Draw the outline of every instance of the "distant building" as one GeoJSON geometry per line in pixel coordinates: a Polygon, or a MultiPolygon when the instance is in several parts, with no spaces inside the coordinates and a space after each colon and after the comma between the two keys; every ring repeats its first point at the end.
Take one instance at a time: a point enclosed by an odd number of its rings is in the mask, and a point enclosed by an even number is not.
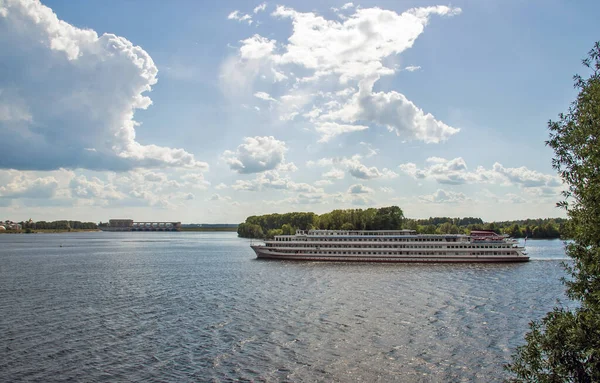
{"type": "Polygon", "coordinates": [[[3,223],[2,224],[5,230],[20,230],[22,229],[21,225],[12,221],[11,221],[8,220],[3,223]]]}
{"type": "Polygon", "coordinates": [[[170,222],[166,221],[162,222],[135,222],[130,219],[110,219],[108,226],[98,226],[103,231],[179,231],[181,228],[181,222],[170,222]]]}
{"type": "Polygon", "coordinates": [[[6,231],[6,228],[5,227],[0,225],[0,231],[6,231]]]}
{"type": "Polygon", "coordinates": [[[110,219],[109,222],[109,226],[117,228],[117,227],[122,228],[130,228],[133,226],[133,222],[135,222],[131,219],[110,219]]]}

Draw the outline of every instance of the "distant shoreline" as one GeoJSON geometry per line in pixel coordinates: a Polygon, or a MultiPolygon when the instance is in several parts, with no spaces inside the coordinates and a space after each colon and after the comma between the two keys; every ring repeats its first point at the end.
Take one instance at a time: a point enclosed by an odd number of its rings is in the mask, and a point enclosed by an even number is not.
{"type": "MultiPolygon", "coordinates": [[[[28,233],[24,230],[12,230],[0,231],[0,234],[57,234],[66,233],[89,232],[100,232],[103,230],[97,229],[73,229],[69,230],[63,229],[36,229],[28,233]]],[[[237,232],[237,227],[206,228],[198,227],[194,227],[192,228],[181,228],[178,232],[237,232]]]]}
{"type": "Polygon", "coordinates": [[[64,233],[85,232],[98,232],[102,230],[98,229],[73,229],[69,230],[65,229],[32,229],[30,233],[25,230],[12,230],[0,231],[0,234],[53,234],[64,233]]]}

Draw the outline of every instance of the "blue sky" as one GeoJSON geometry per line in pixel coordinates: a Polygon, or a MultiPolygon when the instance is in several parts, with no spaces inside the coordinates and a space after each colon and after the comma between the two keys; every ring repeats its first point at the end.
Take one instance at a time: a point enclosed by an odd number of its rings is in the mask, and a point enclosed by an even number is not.
{"type": "Polygon", "coordinates": [[[0,0],[0,178],[0,219],[73,219],[99,221],[115,217],[130,217],[136,220],[165,219],[187,222],[241,222],[247,215],[291,211],[325,212],[337,208],[358,208],[399,205],[408,217],[451,216],[478,216],[487,221],[563,215],[555,206],[563,186],[551,167],[552,151],[545,146],[547,121],[565,111],[575,96],[571,75],[582,72],[581,60],[600,35],[595,15],[600,14],[600,4],[592,1],[460,1],[449,3],[426,1],[367,1],[350,3],[331,1],[273,2],[133,1],[108,3],[104,2],[0,0]]]}

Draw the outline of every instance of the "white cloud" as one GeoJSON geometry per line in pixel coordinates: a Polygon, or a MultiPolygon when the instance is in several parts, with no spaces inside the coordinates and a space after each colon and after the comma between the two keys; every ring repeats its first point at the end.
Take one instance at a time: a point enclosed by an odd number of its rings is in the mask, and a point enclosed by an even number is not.
{"type": "MultiPolygon", "coordinates": [[[[341,7],[354,13],[343,17],[343,21],[329,20],[312,12],[303,13],[284,6],[278,6],[272,14],[274,18],[291,19],[293,30],[286,43],[278,45],[276,41],[256,34],[242,42],[238,58],[228,60],[222,71],[222,78],[226,80],[228,89],[252,89],[252,85],[261,72],[265,79],[273,79],[273,73],[290,73],[291,81],[283,83],[271,93],[270,98],[279,100],[283,103],[272,111],[280,121],[290,121],[300,118],[305,118],[312,123],[321,143],[327,142],[342,134],[364,130],[373,125],[383,127],[408,140],[419,140],[428,143],[438,143],[459,132],[457,128],[451,127],[418,107],[399,92],[373,92],[373,85],[382,76],[394,74],[398,69],[386,66],[387,59],[408,50],[424,29],[432,15],[451,16],[461,13],[461,9],[442,6],[411,9],[401,14],[378,8],[355,8],[351,2],[341,7]],[[302,95],[302,102],[290,104],[285,97],[302,95]],[[296,77],[292,75],[290,68],[302,74],[296,77]]],[[[278,82],[283,76],[275,76],[272,82],[278,82]]],[[[418,68],[413,66],[405,70],[413,70],[418,68]]]]}
{"type": "Polygon", "coordinates": [[[254,8],[253,11],[255,14],[262,11],[265,11],[267,4],[268,3],[264,2],[254,8]]]}
{"type": "Polygon", "coordinates": [[[269,189],[282,190],[290,192],[309,193],[323,193],[323,190],[315,187],[306,183],[296,183],[287,176],[283,178],[276,169],[258,174],[254,180],[238,180],[231,186],[233,190],[258,191],[269,189]]]}
{"type": "Polygon", "coordinates": [[[0,199],[15,199],[24,198],[45,199],[49,199],[54,197],[59,186],[59,183],[56,178],[52,176],[42,177],[36,177],[26,172],[10,171],[7,175],[10,179],[8,182],[0,187],[0,199]]]}
{"type": "MultiPolygon", "coordinates": [[[[209,186],[210,186],[210,182],[206,181],[203,173],[188,173],[180,177],[184,181],[186,185],[180,185],[182,186],[194,188],[204,190],[209,186]]],[[[175,184],[170,186],[176,186],[175,184]]]]}
{"type": "Polygon", "coordinates": [[[253,95],[258,98],[266,101],[270,101],[277,102],[277,100],[271,97],[268,93],[264,92],[257,92],[253,95]]]}
{"type": "Polygon", "coordinates": [[[420,169],[413,163],[400,164],[400,170],[416,179],[431,179],[441,184],[450,184],[454,185],[467,184],[488,184],[517,185],[525,188],[544,187],[552,189],[561,187],[561,184],[557,176],[545,174],[524,167],[514,168],[507,168],[496,162],[491,169],[486,169],[480,166],[473,171],[469,171],[466,162],[460,157],[449,160],[437,157],[432,157],[427,159],[428,166],[420,169]]]}
{"type": "Polygon", "coordinates": [[[403,69],[406,71],[413,72],[421,69],[421,67],[419,66],[408,66],[403,69]]]}
{"type": "Polygon", "coordinates": [[[242,22],[246,21],[249,25],[253,23],[252,16],[248,14],[244,14],[240,13],[237,9],[228,15],[227,19],[232,20],[236,20],[240,22],[242,22]]]}
{"type": "Polygon", "coordinates": [[[281,163],[277,168],[278,171],[283,172],[294,172],[298,170],[297,166],[292,162],[287,162],[289,163],[281,163]]]}
{"type": "Polygon", "coordinates": [[[371,193],[374,191],[372,189],[361,184],[356,184],[349,187],[348,192],[350,194],[366,194],[371,193]]]}
{"type": "Polygon", "coordinates": [[[331,170],[322,174],[323,177],[327,179],[343,179],[345,175],[344,171],[341,170],[336,168],[332,168],[331,170]]]}
{"type": "Polygon", "coordinates": [[[359,92],[354,94],[350,100],[340,108],[319,116],[319,120],[340,120],[344,122],[367,121],[377,125],[386,127],[390,131],[394,132],[399,136],[412,140],[418,140],[428,143],[438,143],[459,132],[459,129],[451,127],[435,118],[429,113],[424,112],[402,94],[394,91],[388,92],[373,92],[373,86],[380,76],[375,76],[359,81],[359,92]]]}
{"type": "Polygon", "coordinates": [[[540,186],[555,187],[560,186],[561,184],[556,176],[544,174],[527,168],[523,166],[518,168],[506,168],[496,162],[493,166],[494,171],[506,177],[512,183],[521,185],[524,187],[542,187],[540,186]]]}
{"type": "Polygon", "coordinates": [[[364,130],[368,129],[368,126],[360,125],[341,124],[336,122],[320,122],[315,125],[315,129],[321,136],[318,142],[327,142],[333,138],[341,134],[358,131],[364,130]]]}
{"type": "Polygon", "coordinates": [[[470,199],[464,194],[450,191],[446,191],[439,188],[434,194],[421,196],[420,195],[419,199],[424,202],[437,203],[457,203],[464,202],[470,199]]]}
{"type": "Polygon", "coordinates": [[[276,139],[272,136],[267,136],[263,137],[258,136],[254,137],[244,137],[244,143],[238,146],[235,152],[231,151],[225,151],[223,157],[231,169],[241,174],[257,173],[276,169],[280,167],[284,170],[288,171],[296,169],[295,165],[285,163],[285,159],[284,155],[287,150],[285,143],[276,139]]]}
{"type": "MultiPolygon", "coordinates": [[[[307,166],[328,166],[333,165],[345,168],[349,174],[355,178],[365,180],[380,178],[387,179],[395,178],[399,175],[390,169],[385,168],[380,171],[376,166],[368,167],[361,162],[362,155],[355,155],[350,158],[343,157],[339,158],[323,158],[317,161],[318,162],[312,161],[307,162],[307,166]]],[[[331,178],[339,179],[343,178],[343,172],[338,169],[334,168],[330,171],[322,175],[325,178],[333,179],[331,178]]]]}
{"type": "Polygon", "coordinates": [[[149,172],[144,174],[144,177],[146,181],[153,182],[164,182],[167,180],[167,176],[163,173],[149,172]]]}
{"type": "Polygon", "coordinates": [[[274,50],[276,45],[276,40],[271,40],[256,34],[251,37],[241,41],[242,45],[239,50],[241,59],[257,59],[268,58],[274,50]]]}
{"type": "Polygon", "coordinates": [[[460,9],[442,6],[412,9],[402,14],[378,8],[360,8],[343,23],[326,19],[313,13],[303,13],[279,5],[273,13],[275,17],[290,18],[294,29],[284,53],[280,56],[282,63],[294,63],[306,68],[353,78],[357,75],[356,67],[363,67],[363,72],[358,76],[362,77],[384,72],[388,73],[393,70],[382,66],[383,59],[393,54],[398,54],[411,47],[416,39],[422,32],[431,14],[447,15],[460,13],[460,9]]]}
{"type": "Polygon", "coordinates": [[[10,113],[0,107],[0,150],[3,154],[0,165],[4,168],[50,170],[61,168],[75,168],[125,170],[137,167],[165,166],[207,168],[207,164],[196,160],[193,155],[184,150],[152,145],[143,145],[136,141],[136,127],[138,123],[133,120],[136,109],[146,109],[153,103],[146,94],[157,81],[157,68],[148,53],[125,38],[106,33],[100,36],[93,30],[77,28],[61,20],[47,7],[36,1],[13,0],[2,2],[3,15],[0,19],[0,50],[4,55],[2,72],[8,75],[0,78],[0,105],[10,106],[10,113]]]}
{"type": "Polygon", "coordinates": [[[97,177],[93,177],[89,179],[85,175],[81,175],[73,178],[70,183],[70,187],[72,191],[72,195],[79,198],[90,199],[97,199],[120,200],[126,198],[123,193],[118,191],[116,186],[108,182],[104,182],[97,177]]]}
{"type": "Polygon", "coordinates": [[[215,189],[220,190],[226,189],[227,187],[227,185],[223,183],[219,183],[219,184],[215,186],[215,189]]]}

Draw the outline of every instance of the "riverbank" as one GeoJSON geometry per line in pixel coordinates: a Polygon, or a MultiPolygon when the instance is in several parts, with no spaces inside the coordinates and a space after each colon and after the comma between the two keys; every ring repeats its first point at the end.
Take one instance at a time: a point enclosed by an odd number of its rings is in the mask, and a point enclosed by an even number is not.
{"type": "Polygon", "coordinates": [[[97,229],[69,229],[71,230],[65,229],[30,229],[29,232],[26,228],[25,230],[12,230],[0,231],[0,234],[32,234],[55,233],[61,233],[84,232],[98,232],[102,230],[97,229]]]}

